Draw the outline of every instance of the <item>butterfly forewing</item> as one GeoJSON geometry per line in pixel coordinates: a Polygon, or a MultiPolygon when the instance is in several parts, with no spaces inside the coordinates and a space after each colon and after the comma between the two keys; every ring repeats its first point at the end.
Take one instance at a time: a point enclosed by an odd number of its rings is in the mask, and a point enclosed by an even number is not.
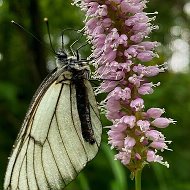
{"type": "MultiPolygon", "coordinates": [[[[17,139],[14,149],[10,158],[5,178],[4,189],[18,190],[45,190],[52,189],[61,190],[76,177],[81,170],[85,167],[86,163],[94,158],[98,151],[98,148],[100,144],[102,129],[96,102],[94,94],[90,83],[87,79],[83,79],[87,101],[82,107],[88,106],[89,110],[89,118],[88,120],[87,131],[93,131],[89,139],[93,139],[95,143],[89,142],[84,137],[83,132],[84,128],[81,123],[81,118],[78,110],[80,102],[77,99],[76,83],[71,79],[66,78],[63,73],[70,72],[72,76],[72,69],[77,70],[74,65],[72,68],[69,66],[54,71],[46,78],[37,91],[24,121],[21,131],[17,139]]],[[[75,75],[75,82],[78,76],[79,75],[75,75]]],[[[83,69],[81,67],[79,71],[80,73],[83,69]]]]}

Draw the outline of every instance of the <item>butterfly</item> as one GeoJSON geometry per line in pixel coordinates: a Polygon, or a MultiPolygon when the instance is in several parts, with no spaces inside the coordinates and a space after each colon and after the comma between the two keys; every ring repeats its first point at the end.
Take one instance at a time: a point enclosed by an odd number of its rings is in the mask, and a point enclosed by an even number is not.
{"type": "Polygon", "coordinates": [[[83,60],[78,57],[70,57],[63,51],[59,51],[56,55],[57,66],[43,81],[36,92],[26,115],[19,134],[17,138],[11,155],[9,161],[5,177],[4,186],[4,190],[49,190],[47,189],[61,190],[74,179],[85,166],[91,160],[96,156],[101,142],[102,127],[95,97],[91,84],[89,80],[90,70],[87,60],[83,60]]]}

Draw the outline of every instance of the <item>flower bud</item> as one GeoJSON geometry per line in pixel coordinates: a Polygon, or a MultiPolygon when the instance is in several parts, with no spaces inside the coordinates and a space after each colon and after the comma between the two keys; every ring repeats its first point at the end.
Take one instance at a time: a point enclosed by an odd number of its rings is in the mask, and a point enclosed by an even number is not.
{"type": "Polygon", "coordinates": [[[168,120],[168,118],[160,117],[161,118],[156,118],[155,120],[151,122],[152,125],[159,128],[164,128],[168,127],[169,124],[172,123],[174,124],[176,122],[174,120],[169,118],[168,120]]]}
{"type": "Polygon", "coordinates": [[[154,118],[155,119],[160,117],[165,111],[164,109],[158,108],[151,108],[147,110],[147,116],[150,118],[154,118]]]}

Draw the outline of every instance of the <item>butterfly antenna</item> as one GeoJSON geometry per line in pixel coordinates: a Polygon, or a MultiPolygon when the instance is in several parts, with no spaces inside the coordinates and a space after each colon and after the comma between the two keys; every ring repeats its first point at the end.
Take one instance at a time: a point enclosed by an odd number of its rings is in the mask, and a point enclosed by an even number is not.
{"type": "Polygon", "coordinates": [[[57,54],[54,48],[53,47],[52,41],[51,38],[49,25],[48,18],[44,18],[44,22],[46,23],[48,33],[50,44],[51,47],[53,52],[56,54],[57,54]]]}
{"type": "Polygon", "coordinates": [[[62,49],[63,52],[64,50],[64,37],[62,32],[61,37],[62,49]]]}
{"type": "Polygon", "coordinates": [[[35,39],[40,43],[42,44],[42,42],[34,35],[30,32],[25,29],[24,27],[12,20],[11,23],[15,24],[17,26],[23,30],[24,31],[35,39]]]}
{"type": "Polygon", "coordinates": [[[44,44],[43,45],[42,41],[33,34],[27,30],[22,26],[13,20],[10,22],[14,24],[25,32],[30,36],[31,36],[41,44],[41,45],[46,47],[47,49],[55,54],[57,53],[53,50],[49,48],[44,44]]]}

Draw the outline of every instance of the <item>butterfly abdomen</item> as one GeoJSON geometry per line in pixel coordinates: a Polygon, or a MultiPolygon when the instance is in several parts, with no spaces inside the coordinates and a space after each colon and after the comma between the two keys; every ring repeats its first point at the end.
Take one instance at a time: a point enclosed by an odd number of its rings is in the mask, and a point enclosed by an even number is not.
{"type": "Polygon", "coordinates": [[[84,82],[85,79],[77,79],[79,80],[74,80],[74,82],[76,89],[76,93],[77,107],[81,124],[81,128],[83,137],[85,140],[86,141],[90,143],[90,144],[94,144],[95,142],[94,135],[91,122],[90,111],[89,99],[84,82]]]}

